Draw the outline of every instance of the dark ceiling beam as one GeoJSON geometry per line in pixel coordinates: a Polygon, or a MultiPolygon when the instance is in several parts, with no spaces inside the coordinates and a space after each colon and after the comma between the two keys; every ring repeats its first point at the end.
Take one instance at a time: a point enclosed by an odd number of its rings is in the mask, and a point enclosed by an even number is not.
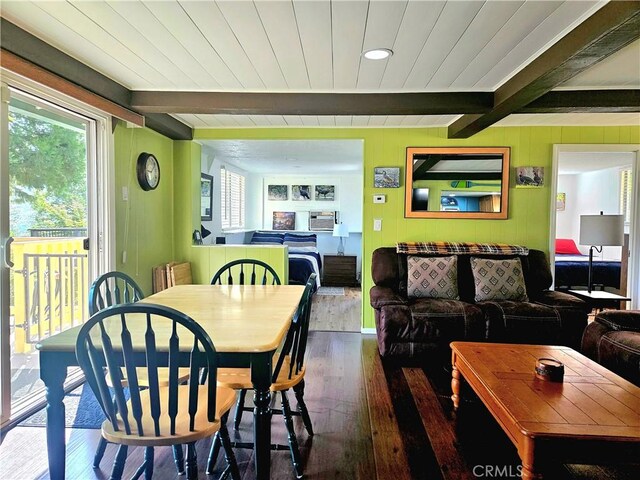
{"type": "MultiPolygon", "coordinates": [[[[127,88],[59,50],[10,22],[4,18],[0,18],[0,44],[3,49],[44,70],[107,100],[127,109],[132,109],[130,104],[131,92],[127,88]]],[[[180,128],[173,123],[179,121],[168,115],[163,115],[164,119],[156,116],[152,122],[146,121],[146,126],[155,130],[154,125],[162,126],[165,132],[170,131],[183,132],[180,137],[168,137],[174,139],[193,139],[193,133],[191,128],[183,124],[180,128]],[[165,128],[174,124],[173,128],[165,128]],[[186,132],[187,128],[189,132],[187,136],[186,132]]],[[[162,131],[156,130],[164,135],[162,131]]]]}
{"type": "Polygon", "coordinates": [[[145,114],[145,122],[146,126],[165,136],[175,140],[193,140],[193,129],[168,114],[145,114]]]}
{"type": "Polygon", "coordinates": [[[454,122],[448,128],[448,138],[467,138],[526,106],[551,90],[640,37],[640,1],[615,1],[607,4],[578,26],[519,72],[494,92],[494,108],[486,114],[465,115],[454,122]]]}
{"type": "Polygon", "coordinates": [[[132,91],[131,106],[138,111],[155,113],[224,114],[237,115],[241,114],[260,115],[438,115],[489,112],[492,106],[493,94],[489,92],[417,93],[242,93],[228,92],[132,91]]]}
{"type": "Polygon", "coordinates": [[[626,89],[622,90],[601,90],[551,91],[517,111],[516,113],[526,114],[549,113],[627,113],[640,112],[640,90],[626,89]]]}

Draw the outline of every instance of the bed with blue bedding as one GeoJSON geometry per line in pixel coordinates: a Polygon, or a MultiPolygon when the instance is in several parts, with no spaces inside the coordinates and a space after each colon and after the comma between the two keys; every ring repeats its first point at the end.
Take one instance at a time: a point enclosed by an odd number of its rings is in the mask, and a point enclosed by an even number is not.
{"type": "MultiPolygon", "coordinates": [[[[588,255],[582,254],[572,239],[556,239],[555,272],[555,288],[559,290],[570,289],[580,286],[586,286],[588,282],[588,274],[589,268],[588,255]]],[[[620,288],[621,270],[621,261],[607,261],[594,259],[592,272],[593,284],[618,289],[620,288]]]]}
{"type": "Polygon", "coordinates": [[[297,234],[287,232],[283,233],[277,232],[255,232],[252,237],[251,244],[256,245],[287,245],[289,253],[289,284],[300,285],[304,285],[311,274],[315,272],[317,276],[316,283],[316,289],[320,287],[320,283],[322,264],[322,260],[317,248],[317,239],[316,234],[305,234],[301,233],[297,234]]]}

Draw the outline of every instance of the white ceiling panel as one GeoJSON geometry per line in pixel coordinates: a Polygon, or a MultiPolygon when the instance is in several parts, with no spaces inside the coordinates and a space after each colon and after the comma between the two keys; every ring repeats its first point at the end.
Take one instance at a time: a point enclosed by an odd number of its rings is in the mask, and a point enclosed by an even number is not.
{"type": "Polygon", "coordinates": [[[466,67],[509,21],[514,14],[524,5],[524,1],[502,1],[500,2],[486,2],[479,11],[460,39],[456,44],[437,69],[427,84],[429,88],[446,90],[466,67]]]}
{"type": "Polygon", "coordinates": [[[333,69],[331,23],[331,6],[329,2],[294,0],[293,3],[307,70],[312,89],[319,90],[331,90],[333,86],[333,69]]]}
{"type": "Polygon", "coordinates": [[[31,2],[2,1],[0,5],[2,16],[24,29],[35,34],[44,41],[58,48],[78,60],[91,66],[99,72],[111,78],[117,79],[126,86],[143,85],[150,83],[118,58],[107,54],[98,44],[86,39],[62,21],[57,20],[35,4],[31,2]]]}
{"type": "MultiPolygon", "coordinates": [[[[140,27],[140,31],[147,39],[167,55],[174,62],[175,68],[181,69],[195,84],[197,89],[213,89],[221,87],[199,61],[195,59],[189,50],[174,37],[171,30],[166,28],[151,12],[143,2],[131,2],[109,1],[109,5],[123,17],[131,20],[135,19],[134,23],[140,27]]],[[[138,86],[133,88],[141,89],[145,87],[138,86]]],[[[91,61],[85,62],[90,65],[91,61]]]]}
{"type": "Polygon", "coordinates": [[[193,22],[195,26],[217,52],[220,57],[236,76],[244,88],[259,90],[265,87],[264,83],[240,44],[237,38],[216,4],[211,2],[180,1],[180,3],[193,22]]]}
{"type": "Polygon", "coordinates": [[[334,88],[347,90],[356,88],[363,47],[365,27],[367,20],[369,3],[361,1],[341,1],[331,3],[332,21],[333,63],[333,70],[334,88]]]}
{"type": "MultiPolygon", "coordinates": [[[[393,48],[408,2],[404,1],[378,1],[370,3],[362,52],[378,48],[393,48]]],[[[383,76],[388,63],[389,59],[381,61],[369,60],[363,57],[360,62],[357,87],[371,90],[379,88],[383,76]]]]}
{"type": "Polygon", "coordinates": [[[461,1],[457,2],[447,2],[436,24],[418,57],[404,85],[407,89],[418,91],[425,88],[436,71],[463,35],[470,24],[483,6],[485,2],[475,1],[461,1]]]}
{"type": "Polygon", "coordinates": [[[254,3],[249,1],[219,1],[218,5],[223,15],[239,41],[241,45],[268,89],[287,89],[287,84],[280,66],[254,3]]]}
{"type": "Polygon", "coordinates": [[[381,84],[381,88],[389,91],[402,90],[406,80],[418,57],[429,37],[444,7],[446,2],[421,2],[413,1],[408,4],[395,42],[393,46],[394,55],[388,60],[381,84]]]}
{"type": "Polygon", "coordinates": [[[148,2],[144,4],[172,35],[193,57],[200,65],[204,66],[207,73],[218,85],[228,88],[240,88],[241,84],[200,31],[181,5],[177,2],[148,2]]]}
{"type": "Polygon", "coordinates": [[[564,113],[562,114],[519,114],[511,115],[496,123],[495,126],[595,126],[604,125],[635,126],[640,127],[640,113],[564,113]]]}
{"type": "Polygon", "coordinates": [[[309,78],[306,67],[292,3],[272,2],[256,2],[255,4],[262,22],[289,88],[295,90],[306,90],[310,88],[309,78]]]}
{"type": "MultiPolygon", "coordinates": [[[[335,0],[249,0],[81,1],[3,0],[0,6],[3,17],[128,88],[137,90],[244,91],[404,92],[411,91],[493,91],[524,66],[607,2],[601,1],[505,1],[335,0]],[[377,48],[391,48],[395,54],[385,61],[364,60],[362,51],[377,48]]],[[[378,116],[186,115],[177,117],[194,126],[250,127],[257,126],[445,126],[457,116],[378,116]]],[[[634,43],[559,87],[564,88],[640,88],[640,41],[634,43]]],[[[556,115],[513,116],[501,121],[500,125],[535,125],[570,121],[576,124],[633,124],[637,116],[625,114],[556,115]]]]}

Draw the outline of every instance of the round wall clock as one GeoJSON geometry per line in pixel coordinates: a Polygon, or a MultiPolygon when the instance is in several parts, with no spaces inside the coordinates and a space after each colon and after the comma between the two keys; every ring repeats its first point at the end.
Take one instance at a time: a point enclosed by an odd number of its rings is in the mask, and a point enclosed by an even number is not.
{"type": "Polygon", "coordinates": [[[160,171],[159,162],[153,154],[142,152],[138,158],[137,163],[137,178],[140,185],[143,190],[148,191],[157,188],[160,180],[160,171]]]}

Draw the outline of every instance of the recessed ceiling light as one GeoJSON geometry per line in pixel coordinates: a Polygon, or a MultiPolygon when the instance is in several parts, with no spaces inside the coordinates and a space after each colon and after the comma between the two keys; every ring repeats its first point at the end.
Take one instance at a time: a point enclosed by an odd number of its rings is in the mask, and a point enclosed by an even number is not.
{"type": "Polygon", "coordinates": [[[380,48],[378,49],[374,49],[364,52],[364,57],[368,59],[375,60],[379,60],[384,59],[389,57],[393,54],[392,50],[384,48],[380,48]]]}

